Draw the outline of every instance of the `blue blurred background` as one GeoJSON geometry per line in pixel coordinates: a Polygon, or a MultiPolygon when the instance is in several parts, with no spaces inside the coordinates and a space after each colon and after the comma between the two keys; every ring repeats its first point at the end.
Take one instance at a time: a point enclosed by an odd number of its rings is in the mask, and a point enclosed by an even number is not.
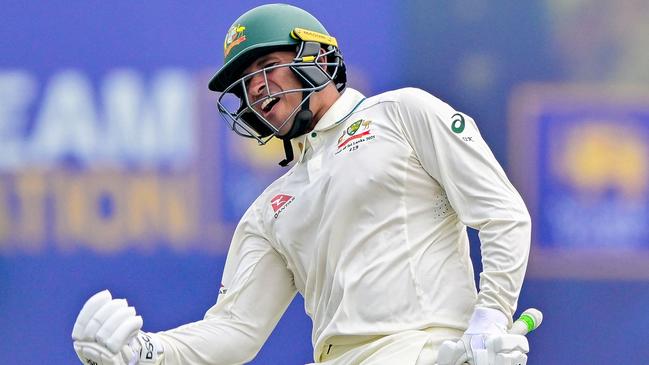
{"type": "MultiPolygon", "coordinates": [[[[277,143],[262,148],[231,133],[216,113],[214,94],[207,93],[206,82],[221,63],[222,40],[232,21],[259,1],[3,1],[0,33],[0,364],[77,364],[69,335],[77,313],[88,296],[104,288],[130,301],[144,317],[146,331],[159,331],[200,319],[215,301],[233,224],[262,189],[284,171],[276,164],[283,156],[277,143]]],[[[625,364],[646,362],[649,295],[649,52],[649,2],[642,0],[546,0],[529,2],[508,0],[380,1],[369,2],[289,1],[315,14],[338,39],[352,75],[349,85],[369,95],[410,85],[426,89],[477,120],[483,135],[525,199],[534,220],[533,248],[519,309],[534,306],[545,312],[545,324],[531,335],[530,364],[625,364]]],[[[302,364],[311,360],[310,325],[300,297],[296,299],[253,364],[302,364]]],[[[480,270],[477,236],[471,231],[473,256],[480,270]]]]}

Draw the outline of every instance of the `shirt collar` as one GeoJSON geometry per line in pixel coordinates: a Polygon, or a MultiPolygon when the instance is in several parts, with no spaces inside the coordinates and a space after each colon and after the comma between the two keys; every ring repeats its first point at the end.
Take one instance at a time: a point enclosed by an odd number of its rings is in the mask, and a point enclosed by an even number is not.
{"type": "MultiPolygon", "coordinates": [[[[365,98],[359,91],[351,88],[346,88],[341,95],[324,114],[314,127],[314,131],[324,131],[330,129],[344,121],[360,104],[365,98]]],[[[294,153],[299,156],[297,162],[301,162],[304,156],[307,145],[306,137],[308,133],[292,139],[290,140],[294,153]]]]}
{"type": "Polygon", "coordinates": [[[365,98],[359,91],[350,88],[346,88],[341,95],[331,106],[317,123],[314,128],[314,131],[323,131],[329,129],[343,121],[349,115],[352,110],[356,108],[361,101],[365,98]]]}

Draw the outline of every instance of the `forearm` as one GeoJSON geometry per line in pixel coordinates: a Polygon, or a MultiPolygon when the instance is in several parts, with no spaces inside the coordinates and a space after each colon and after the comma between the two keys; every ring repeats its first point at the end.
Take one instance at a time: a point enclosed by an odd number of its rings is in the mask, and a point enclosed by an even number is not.
{"type": "Polygon", "coordinates": [[[223,290],[214,306],[208,310],[203,320],[192,323],[167,331],[156,334],[164,346],[164,365],[197,364],[221,365],[240,364],[249,361],[255,356],[296,294],[296,290],[292,283],[292,277],[285,264],[273,249],[266,246],[256,248],[248,246],[244,249],[233,247],[226,263],[223,279],[223,290]]]}
{"type": "Polygon", "coordinates": [[[489,220],[480,229],[481,252],[483,269],[480,278],[477,306],[492,308],[501,310],[510,320],[514,313],[524,278],[527,265],[530,247],[531,226],[530,219],[523,205],[521,207],[507,213],[507,218],[489,220]]]}
{"type": "Polygon", "coordinates": [[[261,338],[251,333],[257,333],[242,322],[213,320],[207,319],[185,325],[172,330],[156,333],[157,337],[164,346],[164,360],[162,365],[179,365],[183,364],[210,365],[242,364],[251,360],[258,352],[266,337],[261,338]]]}

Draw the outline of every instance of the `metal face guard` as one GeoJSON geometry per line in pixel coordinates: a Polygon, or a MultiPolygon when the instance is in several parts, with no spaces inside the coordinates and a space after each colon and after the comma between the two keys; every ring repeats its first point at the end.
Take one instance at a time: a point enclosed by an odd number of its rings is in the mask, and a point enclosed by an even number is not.
{"type": "Polygon", "coordinates": [[[303,42],[294,61],[290,63],[271,66],[243,76],[229,86],[222,92],[217,101],[218,110],[231,129],[239,135],[248,138],[255,138],[261,146],[266,143],[274,136],[279,136],[279,130],[291,121],[313,94],[321,90],[334,80],[342,66],[342,61],[337,50],[333,48],[326,52],[320,53],[320,45],[313,42],[303,42]],[[278,128],[271,123],[254,109],[269,99],[296,92],[303,93],[302,102],[298,105],[294,109],[278,128]],[[268,83],[267,73],[281,67],[288,67],[297,75],[303,86],[302,88],[284,90],[275,93],[271,93],[268,83]],[[251,103],[248,97],[248,86],[249,80],[262,73],[265,85],[265,96],[251,103]],[[332,56],[334,62],[318,62],[328,56],[332,56]],[[332,76],[324,71],[329,68],[333,69],[332,76]]]}

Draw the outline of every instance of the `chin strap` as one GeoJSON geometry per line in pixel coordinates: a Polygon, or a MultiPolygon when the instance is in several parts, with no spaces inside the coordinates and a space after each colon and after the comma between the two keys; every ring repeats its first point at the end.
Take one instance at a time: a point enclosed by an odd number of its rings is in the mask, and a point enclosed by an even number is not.
{"type": "Polygon", "coordinates": [[[305,133],[312,121],[313,115],[309,108],[308,92],[304,90],[302,97],[303,101],[301,109],[295,116],[293,124],[291,128],[287,134],[283,136],[278,137],[283,140],[283,144],[286,158],[278,163],[283,167],[287,166],[294,158],[294,152],[291,143],[291,139],[305,133]]]}
{"type": "Polygon", "coordinates": [[[294,155],[290,139],[283,139],[283,144],[286,157],[285,159],[279,162],[279,165],[283,167],[287,166],[294,158],[294,155]]]}

